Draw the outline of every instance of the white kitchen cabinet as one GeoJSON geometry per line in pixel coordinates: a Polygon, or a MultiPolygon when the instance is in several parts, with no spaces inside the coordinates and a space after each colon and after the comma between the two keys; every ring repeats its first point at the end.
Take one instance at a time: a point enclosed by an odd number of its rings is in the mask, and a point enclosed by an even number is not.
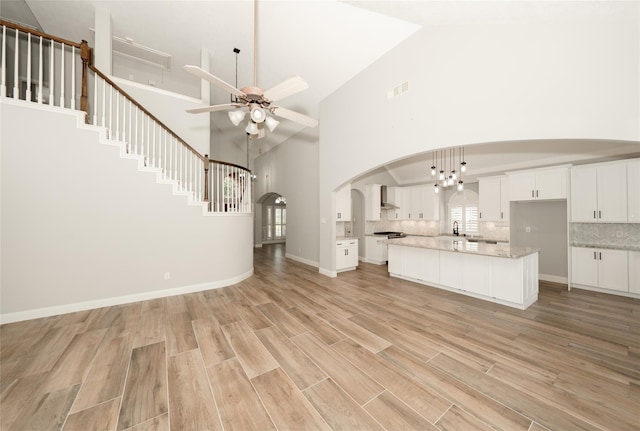
{"type": "Polygon", "coordinates": [[[636,159],[627,163],[627,193],[628,199],[627,198],[628,222],[639,223],[640,221],[640,159],[636,159]]]}
{"type": "Polygon", "coordinates": [[[544,168],[533,170],[510,172],[508,174],[508,193],[510,201],[550,200],[555,199],[567,199],[567,178],[568,172],[567,167],[544,168]]]}
{"type": "Polygon", "coordinates": [[[628,252],[623,250],[618,250],[576,247],[572,247],[572,284],[621,291],[629,291],[628,256],[628,252]]]}
{"type": "Polygon", "coordinates": [[[404,250],[403,261],[404,259],[403,274],[405,276],[413,279],[436,284],[439,282],[439,252],[436,250],[432,250],[416,247],[406,247],[404,250]]]}
{"type": "Polygon", "coordinates": [[[439,219],[439,197],[435,192],[434,187],[429,185],[420,186],[404,187],[402,191],[402,204],[400,210],[400,218],[412,220],[429,220],[431,221],[439,219]]]}
{"type": "Polygon", "coordinates": [[[481,221],[509,221],[509,202],[508,179],[505,175],[498,177],[479,178],[479,215],[481,221]]]}
{"type": "Polygon", "coordinates": [[[640,294],[640,251],[628,251],[629,287],[629,292],[631,293],[640,294]]]}
{"type": "Polygon", "coordinates": [[[365,186],[365,219],[368,221],[381,221],[381,184],[369,184],[365,186]]]}
{"type": "Polygon", "coordinates": [[[388,273],[396,275],[404,275],[404,251],[409,247],[404,247],[390,244],[388,247],[388,273]]]}
{"type": "Polygon", "coordinates": [[[387,244],[382,244],[377,241],[387,238],[384,236],[365,236],[365,253],[366,261],[370,263],[379,264],[385,264],[388,258],[388,248],[387,244]]]}
{"type": "Polygon", "coordinates": [[[571,222],[627,222],[627,174],[626,163],[619,162],[575,167],[571,171],[571,222]]]}
{"type": "Polygon", "coordinates": [[[398,220],[402,218],[401,210],[402,204],[402,187],[394,186],[387,186],[387,199],[386,203],[390,204],[395,206],[396,208],[386,210],[387,220],[398,220]]]}
{"type": "Polygon", "coordinates": [[[355,269],[358,264],[358,239],[351,239],[349,240],[342,240],[336,241],[336,272],[351,270],[355,269]]]}
{"type": "Polygon", "coordinates": [[[454,252],[440,251],[439,267],[440,277],[440,285],[457,289],[462,289],[462,253],[454,252]]]}
{"type": "Polygon", "coordinates": [[[462,267],[460,268],[462,275],[462,289],[465,291],[488,296],[490,293],[490,279],[491,269],[489,256],[469,254],[462,254],[462,267]]]}
{"type": "Polygon", "coordinates": [[[336,221],[351,221],[351,183],[346,185],[337,191],[335,196],[336,202],[336,221]]]}

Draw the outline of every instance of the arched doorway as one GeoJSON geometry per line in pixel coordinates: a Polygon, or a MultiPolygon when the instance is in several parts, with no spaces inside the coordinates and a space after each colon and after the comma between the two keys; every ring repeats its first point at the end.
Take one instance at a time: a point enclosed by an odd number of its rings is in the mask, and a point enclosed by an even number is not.
{"type": "Polygon", "coordinates": [[[286,198],[278,193],[267,193],[260,198],[257,202],[261,205],[259,210],[261,214],[259,228],[259,240],[261,244],[278,243],[284,243],[286,240],[286,223],[287,219],[286,198]]]}

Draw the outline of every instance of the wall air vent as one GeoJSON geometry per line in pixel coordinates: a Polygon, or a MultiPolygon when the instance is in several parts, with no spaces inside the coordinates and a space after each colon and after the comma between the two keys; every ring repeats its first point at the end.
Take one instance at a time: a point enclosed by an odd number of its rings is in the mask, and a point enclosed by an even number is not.
{"type": "Polygon", "coordinates": [[[409,87],[409,85],[408,81],[406,81],[401,84],[391,89],[387,92],[387,99],[391,99],[400,95],[408,91],[409,87]]]}

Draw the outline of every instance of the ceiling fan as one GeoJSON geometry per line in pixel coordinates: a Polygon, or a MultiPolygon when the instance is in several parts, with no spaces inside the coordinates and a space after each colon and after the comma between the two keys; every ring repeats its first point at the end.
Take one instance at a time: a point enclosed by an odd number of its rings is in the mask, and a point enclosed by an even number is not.
{"type": "Polygon", "coordinates": [[[192,74],[208,81],[219,88],[237,97],[232,103],[215,105],[187,110],[188,113],[202,113],[218,111],[229,111],[229,118],[236,127],[242,122],[246,114],[250,113],[250,118],[245,129],[246,133],[253,139],[259,139],[265,136],[264,125],[272,132],[278,126],[279,122],[269,114],[288,119],[308,127],[317,127],[319,121],[306,115],[272,104],[275,102],[304,90],[308,88],[308,84],[300,76],[294,76],[267,90],[260,89],[257,85],[257,0],[254,0],[254,56],[253,85],[239,89],[199,67],[191,65],[185,65],[183,69],[192,74]]]}

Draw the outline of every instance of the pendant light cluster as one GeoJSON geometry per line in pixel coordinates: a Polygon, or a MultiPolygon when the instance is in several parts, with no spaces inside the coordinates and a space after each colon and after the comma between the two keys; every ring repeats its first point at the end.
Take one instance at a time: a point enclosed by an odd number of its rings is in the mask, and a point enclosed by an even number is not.
{"type": "Polygon", "coordinates": [[[459,167],[459,175],[456,170],[456,149],[443,150],[437,151],[433,153],[433,162],[430,169],[432,178],[433,176],[435,183],[434,185],[436,193],[439,193],[441,187],[446,188],[452,186],[457,183],[457,190],[460,191],[464,190],[464,184],[462,178],[463,173],[466,172],[466,163],[464,160],[464,147],[457,148],[458,155],[459,167]],[[436,168],[437,163],[440,163],[440,169],[436,168]]]}

